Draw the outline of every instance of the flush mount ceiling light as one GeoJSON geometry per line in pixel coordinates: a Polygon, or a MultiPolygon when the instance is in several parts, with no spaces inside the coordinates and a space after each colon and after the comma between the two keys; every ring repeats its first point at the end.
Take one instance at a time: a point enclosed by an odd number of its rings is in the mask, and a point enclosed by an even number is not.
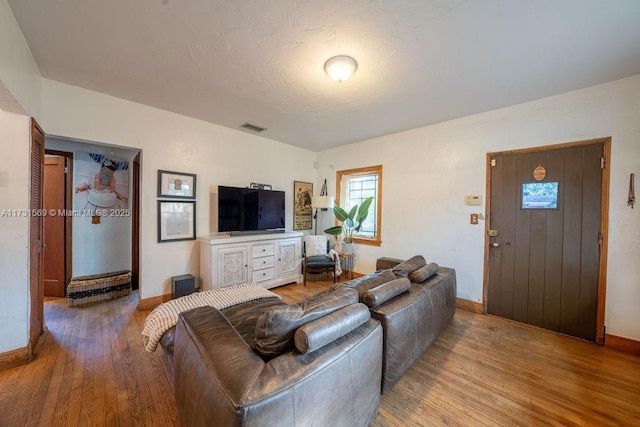
{"type": "Polygon", "coordinates": [[[358,65],[355,59],[349,56],[343,55],[339,55],[331,58],[326,61],[324,67],[325,71],[331,79],[338,82],[347,81],[356,70],[358,65]]]}

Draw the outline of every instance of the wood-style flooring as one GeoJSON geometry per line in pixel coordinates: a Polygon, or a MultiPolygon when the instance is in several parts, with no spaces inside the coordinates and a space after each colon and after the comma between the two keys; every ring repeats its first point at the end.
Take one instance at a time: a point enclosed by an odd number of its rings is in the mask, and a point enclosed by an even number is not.
{"type": "MultiPolygon", "coordinates": [[[[433,426],[437,425],[486,426],[516,425],[531,426],[551,425],[626,426],[640,425],[640,358],[579,340],[499,318],[458,310],[450,326],[391,391],[382,396],[379,412],[372,426],[433,426]]],[[[67,307],[65,299],[49,299],[45,306],[45,318],[48,331],[41,342],[35,360],[26,365],[0,371],[0,426],[176,426],[176,410],[170,377],[162,351],[150,354],[144,350],[140,333],[148,311],[137,311],[137,293],[129,297],[78,307],[67,307]]],[[[327,288],[331,283],[312,278],[305,288],[299,284],[273,289],[287,302],[294,302],[327,288]]]]}

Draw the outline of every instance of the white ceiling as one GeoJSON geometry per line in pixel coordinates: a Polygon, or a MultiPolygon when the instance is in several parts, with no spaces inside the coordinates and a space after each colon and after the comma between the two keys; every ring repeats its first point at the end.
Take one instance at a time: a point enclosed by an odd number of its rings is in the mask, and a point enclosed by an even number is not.
{"type": "Polygon", "coordinates": [[[381,135],[512,105],[640,73],[640,0],[324,0],[8,0],[43,76],[52,79],[236,129],[245,122],[267,128],[261,136],[317,151],[381,135]],[[325,61],[336,54],[352,55],[360,65],[351,80],[343,83],[331,82],[322,69],[325,61]]]}

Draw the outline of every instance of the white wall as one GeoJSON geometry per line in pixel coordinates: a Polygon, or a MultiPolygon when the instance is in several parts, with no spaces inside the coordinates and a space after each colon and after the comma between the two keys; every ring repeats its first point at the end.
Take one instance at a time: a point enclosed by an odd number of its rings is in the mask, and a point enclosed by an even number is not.
{"type": "Polygon", "coordinates": [[[43,78],[43,117],[41,124],[46,133],[58,136],[133,148],[142,150],[141,227],[141,279],[140,295],[143,299],[170,293],[170,280],[172,276],[189,273],[199,277],[199,247],[194,241],[157,243],[157,173],[158,169],[197,174],[197,203],[196,222],[198,235],[210,234],[210,194],[217,190],[217,185],[248,186],[250,182],[270,183],[274,189],[287,191],[287,229],[292,230],[293,206],[293,180],[315,181],[313,164],[317,156],[314,152],[294,147],[240,131],[226,128],[172,113],[49,80],[43,78]]]}
{"type": "MultiPolygon", "coordinates": [[[[74,195],[72,209],[79,215],[72,217],[72,276],[78,276],[103,273],[131,269],[131,216],[102,216],[99,224],[93,224],[91,216],[85,215],[85,206],[78,206],[74,195]]],[[[127,195],[131,196],[132,162],[138,151],[134,150],[50,137],[46,137],[45,148],[73,153],[84,152],[96,153],[128,160],[130,164],[128,171],[118,173],[128,173],[129,178],[127,195]]],[[[77,172],[78,163],[73,162],[77,172]]],[[[127,206],[131,209],[131,200],[127,206]]],[[[74,188],[77,184],[74,177],[74,188]]]]}
{"type": "Polygon", "coordinates": [[[640,75],[625,79],[512,107],[381,137],[319,153],[318,178],[327,178],[331,196],[335,193],[335,171],[378,164],[383,164],[383,203],[382,244],[380,248],[361,245],[357,248],[356,271],[365,272],[374,270],[376,257],[385,256],[405,258],[422,253],[427,260],[457,268],[458,297],[481,302],[483,286],[484,224],[469,225],[469,214],[473,212],[484,213],[486,172],[485,161],[487,152],[548,145],[608,136],[612,136],[611,183],[606,317],[607,333],[640,340],[640,210],[627,208],[627,192],[630,172],[640,177],[640,75]],[[463,197],[468,194],[483,194],[483,206],[464,206],[463,197]]]}
{"type": "MultiPolygon", "coordinates": [[[[6,0],[0,0],[0,146],[5,154],[5,161],[0,164],[0,211],[4,209],[28,209],[29,186],[30,120],[24,113],[39,117],[41,98],[41,77],[32,55],[6,0]]],[[[0,269],[4,280],[0,281],[0,353],[27,346],[29,333],[29,218],[0,217],[0,269]]]]}
{"type": "Polygon", "coordinates": [[[30,115],[36,117],[40,117],[41,93],[41,75],[24,37],[6,0],[0,0],[0,109],[11,112],[30,115]]]}
{"type": "Polygon", "coordinates": [[[26,346],[28,341],[29,285],[29,219],[24,212],[16,212],[12,210],[25,210],[29,208],[29,159],[30,119],[25,116],[0,111],[0,139],[5,160],[0,165],[0,237],[0,271],[3,275],[0,284],[0,353],[26,346]]]}

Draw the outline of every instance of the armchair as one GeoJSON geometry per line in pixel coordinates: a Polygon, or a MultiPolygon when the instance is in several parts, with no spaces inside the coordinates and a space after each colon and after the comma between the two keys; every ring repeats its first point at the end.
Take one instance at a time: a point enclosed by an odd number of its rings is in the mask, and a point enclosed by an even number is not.
{"type": "Polygon", "coordinates": [[[306,286],[307,276],[307,272],[310,270],[314,271],[323,270],[328,273],[333,271],[333,283],[337,283],[336,258],[327,256],[330,250],[330,244],[329,239],[325,236],[305,236],[303,242],[303,285],[306,286]]]}

